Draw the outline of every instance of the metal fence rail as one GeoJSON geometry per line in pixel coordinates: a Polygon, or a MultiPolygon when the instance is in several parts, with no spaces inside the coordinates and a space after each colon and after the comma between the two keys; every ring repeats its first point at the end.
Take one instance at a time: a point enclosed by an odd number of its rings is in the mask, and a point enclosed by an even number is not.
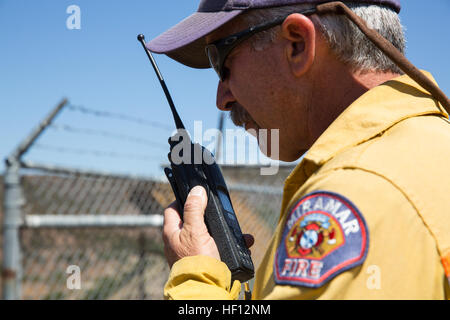
{"type": "Polygon", "coordinates": [[[23,227],[32,228],[87,228],[91,227],[104,228],[127,227],[160,227],[164,221],[162,215],[152,214],[153,215],[143,216],[136,215],[130,216],[89,215],[28,215],[24,217],[23,227]]]}

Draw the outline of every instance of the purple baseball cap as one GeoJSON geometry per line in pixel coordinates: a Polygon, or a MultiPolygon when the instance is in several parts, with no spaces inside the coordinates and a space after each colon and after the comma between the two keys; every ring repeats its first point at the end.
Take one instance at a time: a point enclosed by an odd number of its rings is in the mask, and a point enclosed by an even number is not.
{"type": "MultiPolygon", "coordinates": [[[[224,0],[201,0],[198,11],[146,44],[146,46],[151,52],[165,54],[171,58],[187,66],[195,68],[210,68],[209,62],[205,52],[206,41],[205,36],[222,26],[237,16],[248,10],[299,4],[318,4],[333,1],[331,0],[224,0]]],[[[358,2],[361,3],[381,5],[390,7],[399,13],[401,8],[400,4],[400,0],[351,0],[352,3],[358,2]]]]}

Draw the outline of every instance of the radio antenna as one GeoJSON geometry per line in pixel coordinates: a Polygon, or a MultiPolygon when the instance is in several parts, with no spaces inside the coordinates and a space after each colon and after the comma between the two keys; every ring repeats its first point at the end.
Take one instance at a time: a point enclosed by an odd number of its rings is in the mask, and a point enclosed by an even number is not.
{"type": "Polygon", "coordinates": [[[176,109],[171,96],[160,71],[153,56],[150,51],[146,48],[145,43],[145,38],[143,34],[139,34],[137,37],[138,40],[142,45],[155,71],[165,94],[170,107],[172,112],[176,127],[179,130],[185,130],[184,124],[183,123],[176,109]]]}

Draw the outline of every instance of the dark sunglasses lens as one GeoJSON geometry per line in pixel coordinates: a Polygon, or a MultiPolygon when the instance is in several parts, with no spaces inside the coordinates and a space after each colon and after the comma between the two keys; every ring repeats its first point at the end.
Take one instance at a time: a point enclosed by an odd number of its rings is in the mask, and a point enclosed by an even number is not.
{"type": "Polygon", "coordinates": [[[207,47],[206,45],[206,51],[209,61],[210,65],[216,72],[219,76],[220,78],[220,64],[219,53],[216,46],[212,45],[208,45],[207,47]]]}

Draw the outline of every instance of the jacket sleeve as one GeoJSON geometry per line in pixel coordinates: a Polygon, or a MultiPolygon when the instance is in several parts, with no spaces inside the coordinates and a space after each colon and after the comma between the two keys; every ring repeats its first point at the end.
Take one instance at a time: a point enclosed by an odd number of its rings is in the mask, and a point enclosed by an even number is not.
{"type": "Polygon", "coordinates": [[[194,256],[190,257],[186,257],[176,262],[173,266],[170,273],[169,278],[164,288],[164,295],[165,299],[174,300],[236,300],[239,296],[241,286],[240,282],[236,280],[231,284],[231,273],[228,268],[223,262],[208,256],[194,256]]]}

